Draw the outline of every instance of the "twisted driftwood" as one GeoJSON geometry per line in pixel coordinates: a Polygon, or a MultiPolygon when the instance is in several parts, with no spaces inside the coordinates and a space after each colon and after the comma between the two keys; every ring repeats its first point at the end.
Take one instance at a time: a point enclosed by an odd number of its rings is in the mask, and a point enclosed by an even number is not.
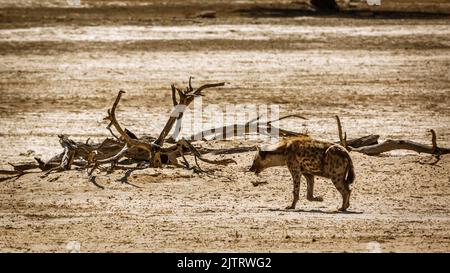
{"type": "MultiPolygon", "coordinates": [[[[354,146],[350,145],[355,144],[355,140],[350,144],[349,143],[350,141],[346,142],[346,132],[343,137],[341,121],[337,115],[336,118],[340,143],[343,146],[348,150],[357,152],[372,156],[378,155],[382,153],[388,152],[394,150],[409,150],[414,151],[418,153],[424,153],[433,155],[436,159],[436,161],[430,164],[436,164],[440,159],[441,155],[450,153],[450,148],[438,147],[436,139],[436,132],[432,129],[430,130],[431,136],[431,145],[424,144],[408,140],[398,140],[388,139],[380,143],[377,142],[369,145],[361,145],[354,146]]],[[[376,136],[377,139],[380,136],[376,136]]]]}
{"type": "Polygon", "coordinates": [[[110,121],[106,128],[114,138],[108,138],[100,143],[78,142],[71,140],[67,135],[59,135],[60,143],[64,151],[45,162],[39,158],[35,158],[35,162],[27,162],[11,165],[15,170],[1,170],[0,174],[11,175],[18,177],[30,170],[38,168],[47,175],[53,172],[58,172],[68,170],[74,165],[79,169],[84,169],[88,170],[90,181],[100,187],[95,181],[94,171],[98,169],[105,170],[101,166],[110,163],[109,171],[116,169],[125,169],[129,170],[146,167],[161,167],[168,164],[180,167],[202,171],[199,165],[198,160],[211,164],[224,165],[236,162],[231,159],[212,160],[204,157],[203,155],[212,151],[198,151],[188,140],[182,139],[167,147],[164,145],[166,138],[176,121],[180,122],[184,111],[197,96],[203,96],[206,89],[223,86],[224,82],[203,85],[196,89],[192,88],[191,79],[189,77],[189,86],[182,90],[172,85],[172,100],[175,108],[163,129],[157,138],[149,136],[139,138],[133,133],[120,125],[116,117],[116,110],[121,98],[125,91],[120,90],[111,108],[107,111],[107,115],[104,119],[110,121]],[[184,156],[190,154],[194,156],[196,166],[192,168],[184,156]],[[181,163],[177,160],[182,157],[181,163]],[[138,167],[134,167],[137,163],[138,167]]]}

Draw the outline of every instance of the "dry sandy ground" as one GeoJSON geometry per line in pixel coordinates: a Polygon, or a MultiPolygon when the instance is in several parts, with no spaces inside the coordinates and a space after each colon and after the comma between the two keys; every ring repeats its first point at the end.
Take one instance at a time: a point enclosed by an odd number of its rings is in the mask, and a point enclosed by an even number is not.
{"type": "MultiPolygon", "coordinates": [[[[203,99],[203,105],[241,103],[280,104],[281,114],[298,113],[309,117],[307,121],[290,120],[282,125],[292,130],[307,131],[317,138],[337,140],[334,115],[339,114],[350,138],[375,133],[385,138],[400,138],[429,143],[428,129],[437,130],[439,145],[450,146],[450,26],[448,18],[406,19],[268,16],[253,17],[240,13],[219,13],[216,19],[200,19],[178,14],[169,14],[173,10],[158,6],[159,17],[149,19],[134,9],[104,11],[112,17],[101,17],[102,8],[89,8],[72,10],[31,8],[22,10],[8,8],[0,9],[0,168],[10,168],[6,163],[28,160],[35,156],[47,158],[61,151],[56,135],[64,132],[79,140],[97,140],[109,136],[102,119],[119,89],[127,90],[118,111],[118,120],[137,134],[157,134],[164,124],[170,109],[170,83],[185,84],[189,75],[195,76],[194,85],[226,80],[226,87],[208,93],[203,99]]],[[[98,176],[98,182],[106,187],[102,190],[89,183],[84,172],[74,170],[42,178],[40,173],[27,174],[18,179],[0,182],[0,250],[6,252],[48,251],[65,252],[69,241],[79,241],[82,251],[285,251],[291,252],[344,251],[450,252],[450,156],[445,156],[434,166],[420,164],[431,160],[430,156],[399,151],[378,157],[370,157],[352,152],[357,175],[349,213],[336,213],[340,198],[329,180],[317,178],[316,192],[326,199],[321,203],[311,203],[302,198],[294,212],[282,209],[291,201],[291,178],[286,168],[272,168],[258,177],[246,171],[251,163],[253,152],[232,156],[239,164],[221,168],[203,163],[202,168],[213,170],[211,175],[171,168],[134,171],[126,183],[121,183],[124,172],[98,176]],[[256,187],[250,182],[269,182],[256,187]]],[[[237,140],[229,142],[203,143],[204,147],[256,145],[258,141],[237,140]]],[[[302,182],[302,197],[307,186],[302,182]]]]}

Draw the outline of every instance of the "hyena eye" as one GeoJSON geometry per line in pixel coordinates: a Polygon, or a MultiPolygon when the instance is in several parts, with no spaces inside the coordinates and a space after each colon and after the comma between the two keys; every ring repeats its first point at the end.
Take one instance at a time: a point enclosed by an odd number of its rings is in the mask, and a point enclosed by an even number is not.
{"type": "Polygon", "coordinates": [[[264,151],[259,151],[259,157],[260,155],[261,159],[264,159],[266,155],[266,152],[264,151]]]}

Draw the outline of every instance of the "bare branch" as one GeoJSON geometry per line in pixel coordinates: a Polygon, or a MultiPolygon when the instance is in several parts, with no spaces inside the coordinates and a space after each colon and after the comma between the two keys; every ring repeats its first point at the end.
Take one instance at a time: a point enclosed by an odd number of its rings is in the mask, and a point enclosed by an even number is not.
{"type": "Polygon", "coordinates": [[[436,138],[436,134],[434,130],[432,128],[430,131],[432,135],[432,145],[433,153],[437,153],[438,151],[437,143],[436,138]]]}
{"type": "Polygon", "coordinates": [[[171,94],[172,98],[172,102],[174,107],[178,105],[178,103],[176,97],[176,89],[174,84],[171,85],[171,89],[172,93],[171,94]]]}
{"type": "Polygon", "coordinates": [[[379,135],[367,135],[369,136],[364,136],[359,138],[351,139],[347,141],[346,141],[348,146],[349,146],[352,148],[358,148],[363,146],[367,146],[371,145],[378,144],[379,135]]]}
{"type": "Polygon", "coordinates": [[[211,88],[223,86],[225,85],[225,82],[223,82],[219,83],[207,84],[203,85],[197,89],[194,93],[194,95],[201,95],[201,92],[206,89],[211,88]]]}
{"type": "Polygon", "coordinates": [[[287,115],[277,119],[267,122],[267,124],[271,124],[273,122],[280,121],[285,119],[294,117],[297,118],[305,120],[306,120],[308,119],[300,115],[296,114],[290,114],[292,115],[287,115]]]}
{"type": "MultiPolygon", "coordinates": [[[[352,149],[352,151],[363,153],[367,155],[378,155],[385,152],[402,149],[405,150],[411,150],[420,153],[434,154],[433,146],[423,144],[407,140],[395,140],[390,139],[378,144],[356,148],[352,149]]],[[[450,150],[449,148],[439,148],[442,154],[449,154],[450,150]]]]}
{"type": "MultiPolygon", "coordinates": [[[[201,95],[201,92],[206,89],[221,86],[222,86],[226,83],[215,83],[211,84],[207,84],[203,85],[199,88],[192,93],[194,94],[190,94],[191,91],[186,91],[184,92],[179,89],[177,89],[179,97],[180,97],[177,105],[185,105],[187,108],[189,105],[193,100],[195,96],[201,95]]],[[[157,140],[153,143],[157,146],[163,146],[165,140],[167,136],[171,130],[175,122],[180,116],[175,117],[171,116],[166,123],[157,140]]],[[[192,87],[190,82],[189,88],[188,86],[187,90],[191,90],[192,87]]],[[[174,92],[172,88],[172,90],[172,95],[174,92]]]]}
{"type": "Polygon", "coordinates": [[[340,119],[338,115],[335,116],[337,122],[338,130],[339,140],[339,144],[345,148],[345,149],[349,150],[349,147],[347,146],[346,139],[346,132],[344,138],[343,133],[340,119]]]}
{"type": "Polygon", "coordinates": [[[191,75],[189,78],[189,82],[188,86],[189,90],[188,92],[192,92],[194,90],[192,86],[191,81],[193,78],[191,75]]]}
{"type": "Polygon", "coordinates": [[[232,159],[212,160],[211,160],[204,158],[203,157],[201,153],[190,143],[187,141],[183,139],[178,143],[188,148],[191,153],[196,157],[202,161],[212,164],[225,165],[226,165],[233,163],[237,164],[235,163],[237,162],[232,159]]]}
{"type": "Polygon", "coordinates": [[[110,124],[107,128],[112,124],[116,130],[125,141],[125,142],[129,143],[131,142],[131,138],[127,135],[118,122],[115,115],[116,113],[116,109],[120,101],[121,97],[125,92],[126,91],[120,90],[112,107],[108,112],[108,116],[103,119],[108,120],[109,120],[110,124]]]}

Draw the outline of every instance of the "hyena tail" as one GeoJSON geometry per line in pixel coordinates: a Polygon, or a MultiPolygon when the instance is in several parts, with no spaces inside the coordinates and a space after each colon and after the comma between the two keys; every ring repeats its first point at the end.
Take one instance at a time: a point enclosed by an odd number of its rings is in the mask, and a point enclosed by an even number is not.
{"type": "Polygon", "coordinates": [[[353,163],[351,158],[348,152],[346,150],[345,152],[345,157],[347,158],[348,162],[347,172],[346,179],[345,181],[347,185],[349,185],[353,183],[355,179],[355,175],[353,163]]]}
{"type": "Polygon", "coordinates": [[[348,163],[346,173],[345,184],[349,185],[353,183],[355,179],[355,175],[353,163],[349,153],[345,148],[338,144],[335,144],[327,149],[326,153],[333,153],[338,156],[342,158],[342,157],[346,158],[348,163]]]}

